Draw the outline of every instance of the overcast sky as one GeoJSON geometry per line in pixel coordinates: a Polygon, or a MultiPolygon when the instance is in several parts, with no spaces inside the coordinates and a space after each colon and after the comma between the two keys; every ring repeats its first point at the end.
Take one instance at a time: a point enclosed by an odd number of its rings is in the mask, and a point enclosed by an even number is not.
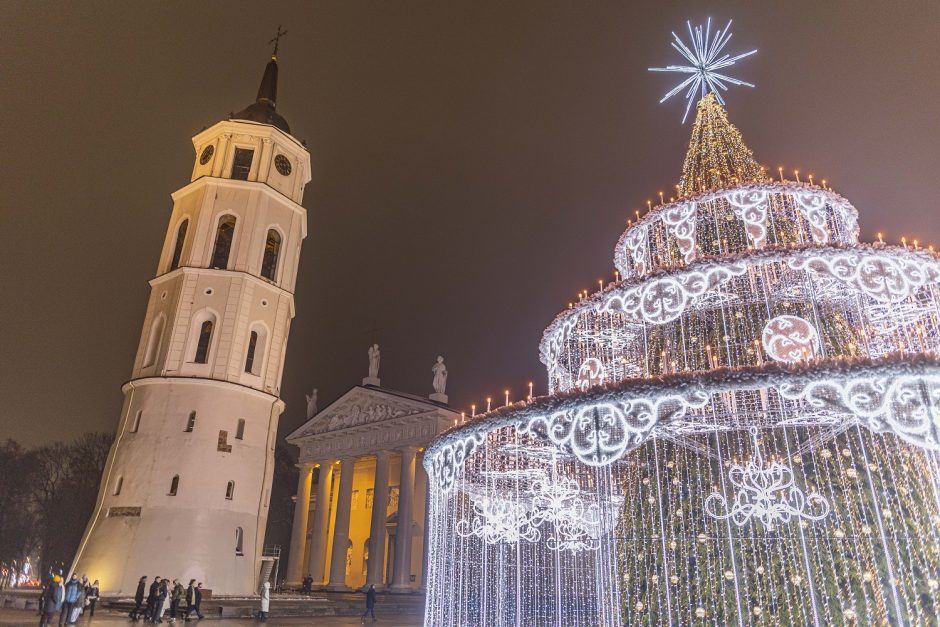
{"type": "Polygon", "coordinates": [[[117,427],[121,402],[120,385],[128,379],[171,207],[170,193],[188,183],[194,157],[190,136],[252,102],[279,22],[290,32],[281,43],[278,109],[311,151],[314,173],[304,199],[308,220],[282,392],[287,405],[280,431],[284,435],[303,421],[305,389],[320,388],[321,407],[366,376],[368,327],[381,326],[382,385],[422,395],[431,392],[431,364],[442,353],[450,372],[447,392],[459,410],[507,388],[521,398],[530,379],[544,393],[546,376],[536,351],[541,331],[578,291],[612,276],[613,247],[632,211],[677,182],[691,125],[681,126],[682,102],[657,103],[674,77],[648,73],[645,68],[678,62],[668,33],[711,15],[718,22],[736,18],[729,51],[760,50],[738,67],[738,75],[757,84],[757,89],[734,88],[728,96],[730,116],[761,163],[824,177],[859,209],[864,239],[882,229],[893,242],[902,236],[940,243],[940,36],[940,2],[932,1],[720,2],[565,2],[258,2],[34,2],[0,1],[2,191],[0,333],[0,434],[31,445],[117,427]]]}

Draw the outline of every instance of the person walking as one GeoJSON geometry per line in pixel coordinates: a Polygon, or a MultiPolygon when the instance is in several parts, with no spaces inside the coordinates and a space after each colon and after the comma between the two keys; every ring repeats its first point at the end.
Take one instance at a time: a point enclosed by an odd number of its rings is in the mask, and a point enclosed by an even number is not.
{"type": "Polygon", "coordinates": [[[96,604],[99,597],[99,581],[95,580],[86,590],[86,597],[88,604],[89,616],[93,618],[96,604]]]}
{"type": "Polygon", "coordinates": [[[135,607],[129,615],[130,619],[136,621],[140,619],[141,611],[144,601],[144,596],[146,589],[146,576],[142,576],[139,580],[137,589],[135,595],[135,607]]]}
{"type": "Polygon", "coordinates": [[[270,582],[265,581],[262,587],[260,598],[260,610],[257,617],[259,621],[264,622],[267,620],[269,611],[270,597],[270,582]]]}
{"type": "Polygon", "coordinates": [[[68,582],[65,586],[64,600],[61,607],[58,624],[60,627],[65,624],[71,624],[75,622],[72,618],[72,610],[76,607],[79,596],[79,592],[80,584],[76,575],[73,574],[68,582]]]}
{"type": "Polygon", "coordinates": [[[196,581],[195,579],[191,579],[186,590],[186,604],[187,604],[184,616],[186,621],[190,620],[190,616],[195,610],[195,585],[196,581]]]}
{"type": "Polygon", "coordinates": [[[155,618],[156,608],[161,579],[160,576],[155,576],[153,581],[150,586],[144,618],[146,622],[154,622],[155,618]]]}
{"type": "Polygon", "coordinates": [[[84,611],[86,604],[87,597],[86,596],[86,591],[89,584],[87,577],[83,575],[79,585],[79,596],[75,607],[78,609],[78,615],[81,615],[84,611]]]}
{"type": "Polygon", "coordinates": [[[203,592],[202,591],[202,582],[199,582],[195,589],[195,610],[197,615],[199,619],[203,619],[204,617],[201,613],[201,605],[203,592]]]}
{"type": "Polygon", "coordinates": [[[162,617],[167,605],[167,603],[169,592],[168,585],[169,583],[167,579],[162,579],[160,586],[157,592],[157,602],[152,622],[157,623],[162,623],[162,617]]]}
{"type": "Polygon", "coordinates": [[[310,594],[312,591],[312,586],[313,580],[312,576],[308,573],[302,580],[302,588],[301,592],[304,594],[310,594]]]}
{"type": "Polygon", "coordinates": [[[54,575],[48,584],[43,599],[43,603],[41,609],[41,614],[40,627],[46,627],[52,624],[53,618],[56,612],[61,610],[62,605],[64,602],[64,588],[61,582],[61,577],[54,575]]]}
{"type": "Polygon", "coordinates": [[[185,591],[180,582],[176,578],[173,581],[173,587],[171,593],[170,615],[169,622],[175,624],[177,617],[180,603],[185,591]]]}
{"type": "Polygon", "coordinates": [[[376,620],[374,609],[376,602],[376,593],[374,584],[371,584],[366,594],[366,610],[362,613],[361,622],[365,622],[365,616],[371,612],[373,622],[377,621],[376,620]]]}

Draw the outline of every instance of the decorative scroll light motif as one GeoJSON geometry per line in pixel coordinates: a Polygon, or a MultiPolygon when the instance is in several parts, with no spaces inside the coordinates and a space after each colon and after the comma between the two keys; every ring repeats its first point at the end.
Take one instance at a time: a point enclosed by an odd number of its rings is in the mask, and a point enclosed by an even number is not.
{"type": "Polygon", "coordinates": [[[842,252],[811,256],[794,256],[786,261],[792,269],[807,269],[832,276],[842,282],[856,288],[871,298],[883,302],[896,303],[912,295],[915,290],[926,285],[940,283],[940,264],[932,256],[920,259],[912,256],[902,256],[888,252],[862,251],[842,252]]]}
{"type": "Polygon", "coordinates": [[[690,263],[694,260],[696,252],[696,202],[675,204],[663,212],[663,221],[675,239],[686,264],[690,263]]]}
{"type": "Polygon", "coordinates": [[[457,475],[461,470],[466,459],[484,440],[484,435],[480,433],[472,433],[467,436],[447,443],[432,457],[432,471],[443,491],[452,488],[457,475]]]}
{"type": "Polygon", "coordinates": [[[800,317],[789,315],[781,315],[770,320],[763,329],[762,338],[762,344],[769,357],[776,361],[786,363],[795,363],[815,358],[819,350],[819,339],[816,331],[812,324],[800,317]]]}
{"type": "Polygon", "coordinates": [[[577,387],[583,391],[586,391],[592,387],[602,384],[605,379],[605,370],[601,361],[596,358],[588,358],[581,366],[579,370],[577,382],[577,387]]]}
{"type": "Polygon", "coordinates": [[[586,505],[576,480],[569,478],[550,480],[544,471],[538,471],[539,476],[526,492],[532,506],[509,497],[503,498],[487,496],[474,497],[472,513],[469,519],[460,520],[454,529],[460,537],[476,536],[491,545],[499,542],[516,543],[521,541],[536,542],[541,540],[544,532],[546,545],[553,551],[586,551],[598,549],[601,532],[601,519],[599,506],[595,503],[586,505]]]}
{"type": "Polygon", "coordinates": [[[519,429],[523,432],[532,432],[543,427],[549,440],[564,450],[572,453],[582,462],[590,466],[606,466],[621,458],[625,452],[637,446],[648,437],[653,428],[661,421],[680,418],[693,408],[701,408],[709,401],[709,395],[701,390],[692,390],[685,396],[667,396],[657,399],[632,399],[614,403],[584,404],[567,411],[560,411],[547,416],[537,416],[519,429]]]}
{"type": "Polygon", "coordinates": [[[695,27],[694,32],[689,21],[687,24],[692,45],[690,49],[676,33],[672,33],[674,40],[672,47],[677,50],[691,65],[670,65],[664,68],[649,68],[649,71],[662,72],[674,72],[691,75],[661,98],[660,103],[685,90],[685,97],[688,101],[683,120],[684,124],[693,103],[699,98],[704,97],[709,91],[714,92],[719,102],[725,104],[719,92],[729,89],[725,83],[741,86],[753,87],[755,85],[718,72],[726,68],[733,66],[736,62],[757,52],[757,49],[733,56],[729,54],[719,55],[731,38],[730,19],[724,30],[717,29],[712,40],[709,17],[703,30],[702,26],[695,27]]]}
{"type": "Polygon", "coordinates": [[[601,519],[599,506],[595,503],[586,506],[577,482],[571,478],[557,478],[551,481],[547,477],[533,483],[531,491],[533,498],[532,524],[549,530],[546,540],[548,548],[557,551],[581,551],[598,549],[601,532],[601,519]]]}
{"type": "MultiPolygon", "coordinates": [[[[624,241],[624,247],[628,251],[633,263],[633,268],[637,276],[642,276],[646,274],[647,270],[647,257],[648,229],[644,227],[639,227],[630,231],[624,241]]],[[[622,269],[626,274],[626,268],[622,269]]]]}
{"type": "Polygon", "coordinates": [[[857,421],[876,433],[890,432],[911,444],[933,451],[940,449],[940,375],[904,375],[872,373],[868,376],[839,379],[835,377],[821,377],[807,381],[781,381],[776,387],[783,398],[805,400],[810,407],[852,415],[857,421]]]}
{"type": "Polygon", "coordinates": [[[501,542],[515,543],[520,541],[537,542],[541,536],[539,530],[533,525],[528,511],[524,504],[508,499],[494,498],[485,496],[473,500],[473,516],[469,519],[460,520],[455,527],[456,533],[461,537],[475,536],[490,544],[501,542]]]}
{"type": "Polygon", "coordinates": [[[761,450],[757,427],[750,428],[753,445],[754,457],[744,465],[733,464],[728,473],[728,480],[738,490],[731,505],[723,494],[713,493],[705,499],[705,512],[710,516],[719,520],[730,519],[738,526],[744,526],[753,518],[764,525],[768,530],[773,530],[775,523],[787,524],[793,517],[815,522],[824,519],[830,511],[829,503],[822,495],[815,493],[806,494],[794,485],[793,471],[790,467],[776,460],[766,466],[761,450]]]}
{"type": "Polygon", "coordinates": [[[731,193],[728,197],[728,201],[737,217],[744,223],[747,234],[754,248],[762,248],[766,242],[768,209],[768,192],[764,189],[749,189],[745,188],[731,193]]]}
{"type": "Polygon", "coordinates": [[[800,191],[793,194],[794,199],[802,211],[810,227],[814,243],[820,245],[828,243],[830,235],[827,223],[825,208],[826,206],[825,198],[810,191],[800,191]]]}

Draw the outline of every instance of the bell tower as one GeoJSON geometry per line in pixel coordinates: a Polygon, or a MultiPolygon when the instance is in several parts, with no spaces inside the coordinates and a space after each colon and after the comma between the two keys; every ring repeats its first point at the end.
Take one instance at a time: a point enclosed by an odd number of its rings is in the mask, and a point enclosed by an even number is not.
{"type": "Polygon", "coordinates": [[[173,208],[151,290],[131,379],[123,385],[124,401],[116,437],[106,465],[96,506],[79,548],[72,570],[100,580],[103,595],[132,595],[142,574],[199,580],[217,595],[249,595],[257,590],[273,470],[277,426],[284,404],[279,395],[290,323],[294,315],[294,291],[302,242],[306,235],[306,211],[300,204],[306,184],[311,180],[310,157],[304,145],[292,136],[287,122],[276,110],[278,68],[276,47],[262,78],[255,103],[192,137],[195,158],[190,182],[172,194],[173,208]]]}

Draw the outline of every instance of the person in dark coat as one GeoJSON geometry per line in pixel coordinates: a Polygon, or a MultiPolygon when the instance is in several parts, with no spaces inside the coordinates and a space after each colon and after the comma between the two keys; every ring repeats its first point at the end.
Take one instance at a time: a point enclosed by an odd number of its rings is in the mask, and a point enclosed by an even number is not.
{"type": "Polygon", "coordinates": [[[203,619],[204,617],[201,613],[202,591],[202,582],[199,582],[196,587],[195,592],[195,610],[197,615],[199,619],[203,619]]]}
{"type": "Polygon", "coordinates": [[[174,579],[170,597],[171,601],[170,610],[170,618],[168,622],[175,623],[178,613],[180,603],[185,591],[181,584],[178,580],[174,579]]]}
{"type": "Polygon", "coordinates": [[[89,615],[93,618],[96,604],[99,597],[99,581],[95,580],[86,590],[86,597],[88,604],[89,615]]]}
{"type": "Polygon", "coordinates": [[[154,581],[150,584],[149,593],[147,599],[147,604],[144,617],[146,621],[152,622],[154,619],[161,579],[159,576],[155,576],[154,581]]]}
{"type": "Polygon", "coordinates": [[[162,623],[162,617],[169,593],[168,584],[169,583],[167,579],[162,579],[157,592],[157,600],[155,606],[154,612],[151,618],[151,623],[162,623]]]}
{"type": "Polygon", "coordinates": [[[43,599],[43,604],[41,608],[41,613],[40,627],[51,626],[55,613],[60,610],[64,601],[64,588],[61,583],[61,578],[56,574],[48,584],[43,599]]]}
{"type": "Polygon", "coordinates": [[[184,617],[187,622],[190,618],[190,616],[195,610],[195,589],[196,579],[191,579],[186,590],[186,608],[184,617]]]}
{"type": "Polygon", "coordinates": [[[142,576],[139,580],[138,586],[135,595],[135,607],[128,616],[133,620],[139,620],[141,613],[141,609],[144,602],[144,596],[146,588],[146,576],[142,576]]]}
{"type": "Polygon", "coordinates": [[[376,620],[374,609],[376,602],[376,593],[374,584],[371,584],[366,594],[366,609],[362,615],[362,622],[364,622],[366,615],[371,612],[372,619],[374,623],[376,620]]]}

